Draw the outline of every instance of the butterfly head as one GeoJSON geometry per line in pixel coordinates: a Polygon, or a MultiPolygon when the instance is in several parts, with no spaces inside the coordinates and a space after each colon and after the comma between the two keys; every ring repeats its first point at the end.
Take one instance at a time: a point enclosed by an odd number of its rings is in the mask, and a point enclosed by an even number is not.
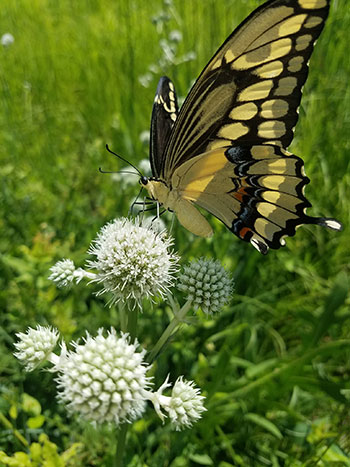
{"type": "Polygon", "coordinates": [[[163,180],[157,179],[153,177],[149,178],[145,176],[141,176],[139,180],[140,185],[146,189],[149,195],[152,199],[157,201],[167,209],[170,207],[168,201],[169,194],[170,192],[168,187],[163,180]]]}
{"type": "Polygon", "coordinates": [[[139,178],[139,183],[144,186],[146,186],[149,182],[149,178],[145,176],[141,176],[140,180],[139,178]]]}

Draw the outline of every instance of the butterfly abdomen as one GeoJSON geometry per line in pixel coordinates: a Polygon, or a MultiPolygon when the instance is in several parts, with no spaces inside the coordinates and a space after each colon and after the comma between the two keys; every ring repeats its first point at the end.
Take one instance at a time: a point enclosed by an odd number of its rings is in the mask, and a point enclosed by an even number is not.
{"type": "Polygon", "coordinates": [[[179,197],[174,204],[172,209],[176,214],[179,221],[185,228],[194,234],[201,237],[210,237],[213,235],[213,231],[209,223],[205,218],[191,202],[179,197]]]}

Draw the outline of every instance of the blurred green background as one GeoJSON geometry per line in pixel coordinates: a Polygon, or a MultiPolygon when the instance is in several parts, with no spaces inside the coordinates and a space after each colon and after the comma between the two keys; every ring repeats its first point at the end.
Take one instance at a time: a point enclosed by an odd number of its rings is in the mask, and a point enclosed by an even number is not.
{"type": "MultiPolygon", "coordinates": [[[[58,290],[48,280],[49,268],[58,260],[67,256],[83,266],[87,249],[99,228],[112,218],[125,216],[138,191],[137,177],[133,185],[98,172],[98,167],[117,171],[123,165],[105,151],[105,143],[135,164],[148,157],[148,133],[153,99],[159,77],[165,74],[173,78],[179,97],[184,97],[200,71],[224,39],[262,1],[252,0],[154,0],[84,1],[18,0],[3,3],[0,12],[0,35],[11,33],[15,41],[0,46],[1,259],[0,296],[1,309],[0,328],[0,449],[10,455],[24,449],[15,430],[32,442],[44,431],[62,452],[78,440],[84,447],[62,465],[109,466],[115,450],[113,428],[94,429],[69,418],[56,402],[53,375],[39,371],[26,375],[12,355],[15,333],[40,323],[57,326],[67,340],[82,336],[86,329],[94,335],[100,326],[117,325],[116,311],[105,306],[104,298],[93,296],[94,288],[81,285],[67,291],[58,290]]],[[[349,412],[350,387],[348,274],[349,270],[350,123],[349,52],[350,8],[347,0],[333,0],[329,19],[314,52],[300,110],[300,116],[291,150],[304,159],[306,171],[312,182],[305,191],[313,205],[309,214],[335,217],[343,223],[344,231],[337,233],[312,226],[302,227],[283,249],[262,256],[249,245],[240,241],[215,220],[215,236],[209,240],[195,238],[175,223],[175,246],[184,262],[204,255],[221,261],[236,279],[236,289],[231,305],[212,319],[201,318],[196,326],[184,326],[176,340],[156,364],[155,383],[160,385],[169,371],[173,380],[180,374],[195,380],[207,396],[207,412],[193,430],[172,434],[151,411],[130,430],[126,463],[130,466],[241,466],[350,465],[349,412]]],[[[150,349],[169,319],[165,302],[152,307],[146,304],[140,321],[139,340],[150,349]]]]}

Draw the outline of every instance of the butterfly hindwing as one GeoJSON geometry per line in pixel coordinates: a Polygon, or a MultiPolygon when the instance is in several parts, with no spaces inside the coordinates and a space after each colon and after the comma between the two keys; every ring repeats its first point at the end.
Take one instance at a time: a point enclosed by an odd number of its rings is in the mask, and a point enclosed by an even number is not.
{"type": "Polygon", "coordinates": [[[249,241],[262,253],[266,254],[269,248],[277,249],[284,244],[283,236],[293,236],[298,225],[307,224],[321,224],[331,228],[339,229],[339,224],[336,220],[311,217],[305,214],[305,209],[311,205],[302,193],[309,180],[304,174],[302,159],[277,146],[269,145],[255,145],[253,146],[234,146],[215,149],[189,160],[176,169],[172,178],[172,186],[181,193],[182,198],[203,208],[219,219],[235,234],[242,240],[249,241]]]}
{"type": "Polygon", "coordinates": [[[170,133],[178,114],[178,107],[176,94],[174,85],[170,79],[164,76],[159,81],[154,101],[151,119],[150,148],[150,157],[152,172],[154,176],[158,177],[160,173],[162,161],[162,158],[170,133]]]}
{"type": "Polygon", "coordinates": [[[255,144],[273,144],[287,148],[293,137],[293,130],[298,118],[298,109],[301,97],[301,89],[306,80],[308,72],[308,62],[312,52],[314,43],[322,31],[328,13],[330,0],[270,0],[252,13],[229,37],[210,61],[192,88],[183,105],[172,131],[159,169],[162,177],[167,180],[179,165],[197,155],[216,148],[236,144],[250,145],[255,144]]]}

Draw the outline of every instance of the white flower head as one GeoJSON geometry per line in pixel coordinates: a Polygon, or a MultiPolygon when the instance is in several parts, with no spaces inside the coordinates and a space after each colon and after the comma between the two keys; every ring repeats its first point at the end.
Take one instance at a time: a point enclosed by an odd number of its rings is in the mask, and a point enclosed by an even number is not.
{"type": "Polygon", "coordinates": [[[57,287],[66,287],[72,283],[74,279],[75,275],[75,271],[76,269],[73,261],[69,259],[64,259],[60,261],[50,268],[51,274],[48,279],[56,283],[57,287]]]}
{"type": "Polygon", "coordinates": [[[193,381],[189,381],[183,380],[182,376],[177,379],[172,390],[170,403],[167,409],[172,424],[177,431],[191,427],[194,422],[198,421],[201,417],[202,412],[206,410],[203,404],[204,396],[201,396],[199,388],[196,388],[193,381]]]}
{"type": "Polygon", "coordinates": [[[2,46],[7,47],[13,44],[15,39],[14,40],[14,36],[10,33],[6,33],[2,35],[0,41],[2,46]]]}
{"type": "Polygon", "coordinates": [[[117,425],[127,422],[131,422],[140,417],[145,409],[147,394],[150,384],[150,378],[146,377],[146,373],[150,366],[144,362],[145,349],[138,353],[138,342],[131,343],[128,334],[122,334],[119,338],[113,328],[108,333],[107,337],[103,337],[103,330],[99,329],[98,335],[94,338],[87,334],[82,344],[73,343],[75,350],[66,353],[65,358],[61,359],[56,369],[59,374],[57,380],[60,391],[59,398],[66,406],[69,411],[81,415],[84,419],[98,423],[111,422],[117,425]]]}
{"type": "Polygon", "coordinates": [[[165,416],[161,409],[167,412],[171,422],[172,426],[175,430],[180,431],[185,428],[189,428],[202,417],[201,415],[206,409],[203,404],[205,397],[200,395],[200,389],[196,388],[193,381],[185,381],[182,376],[176,380],[170,396],[165,396],[161,393],[166,389],[172,385],[168,383],[168,376],[162,386],[155,392],[149,394],[149,398],[152,402],[159,417],[164,421],[165,416]]]}
{"type": "Polygon", "coordinates": [[[168,251],[173,242],[171,238],[156,232],[151,228],[140,226],[138,219],[132,221],[125,218],[115,220],[103,227],[91,246],[88,252],[97,258],[93,261],[88,261],[88,267],[97,271],[96,276],[91,282],[103,283],[103,289],[98,293],[112,292],[111,303],[132,299],[137,304],[141,307],[142,298],[151,298],[158,295],[163,296],[169,289],[173,281],[173,274],[176,270],[176,266],[178,259],[177,255],[168,251]]]}
{"type": "Polygon", "coordinates": [[[57,287],[61,288],[70,286],[73,283],[74,279],[77,284],[84,278],[90,279],[95,279],[96,275],[81,268],[76,268],[72,260],[68,259],[58,261],[54,266],[50,267],[51,275],[47,278],[55,283],[56,283],[57,287]]]}
{"type": "Polygon", "coordinates": [[[27,371],[32,371],[45,361],[50,359],[49,357],[57,343],[59,336],[58,330],[38,325],[36,329],[28,328],[27,333],[17,333],[16,335],[19,340],[18,342],[14,344],[17,350],[14,354],[20,361],[20,362],[24,364],[27,371]]]}
{"type": "Polygon", "coordinates": [[[191,300],[193,305],[196,309],[201,308],[207,314],[211,314],[220,311],[224,305],[228,302],[232,294],[234,283],[219,261],[203,258],[193,261],[189,265],[185,266],[182,274],[180,274],[178,288],[185,293],[187,300],[191,300]]]}
{"type": "Polygon", "coordinates": [[[170,30],[169,37],[170,41],[176,42],[180,42],[182,39],[182,35],[181,31],[177,30],[172,30],[171,32],[170,30]]]}

